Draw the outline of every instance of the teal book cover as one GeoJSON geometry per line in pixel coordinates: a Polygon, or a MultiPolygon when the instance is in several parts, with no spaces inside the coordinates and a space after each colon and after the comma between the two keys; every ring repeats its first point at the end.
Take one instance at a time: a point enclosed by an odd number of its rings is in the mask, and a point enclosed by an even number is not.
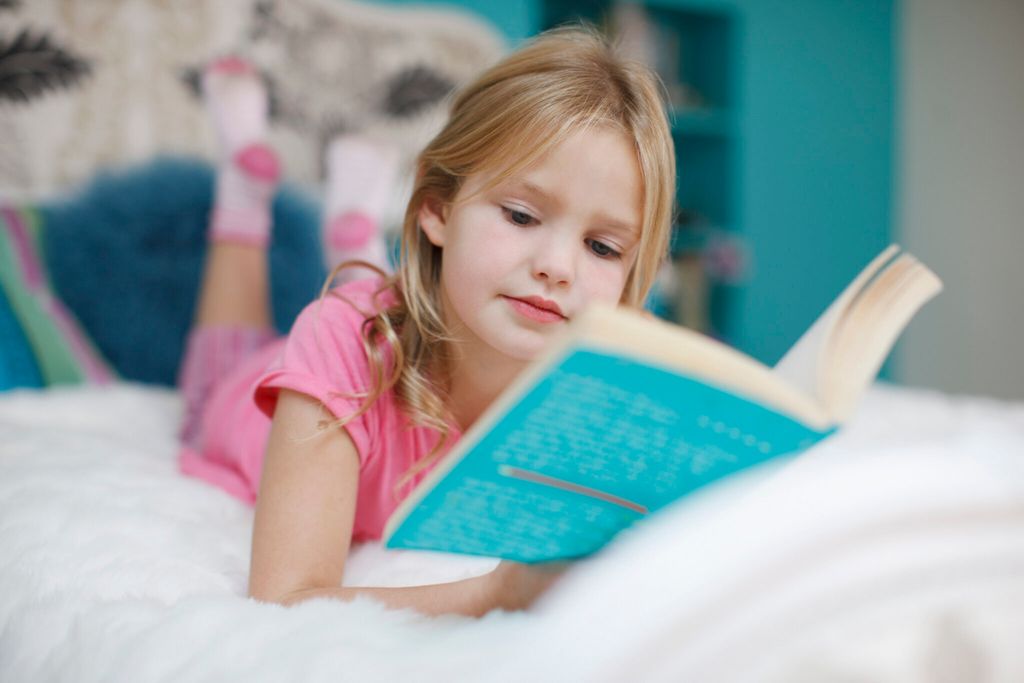
{"type": "Polygon", "coordinates": [[[430,489],[387,536],[386,547],[430,550],[495,557],[528,563],[584,557],[602,548],[619,532],[707,484],[770,459],[806,449],[832,432],[813,429],[792,418],[699,379],[619,354],[575,345],[535,380],[501,418],[430,489]]]}

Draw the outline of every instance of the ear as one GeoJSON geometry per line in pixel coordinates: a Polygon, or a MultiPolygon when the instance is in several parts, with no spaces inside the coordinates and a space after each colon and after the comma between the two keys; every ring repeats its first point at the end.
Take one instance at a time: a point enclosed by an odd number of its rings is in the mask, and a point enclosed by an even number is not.
{"type": "Polygon", "coordinates": [[[418,223],[430,242],[437,247],[444,247],[445,223],[446,219],[443,204],[438,198],[428,196],[424,199],[419,208],[418,215],[418,223]]]}

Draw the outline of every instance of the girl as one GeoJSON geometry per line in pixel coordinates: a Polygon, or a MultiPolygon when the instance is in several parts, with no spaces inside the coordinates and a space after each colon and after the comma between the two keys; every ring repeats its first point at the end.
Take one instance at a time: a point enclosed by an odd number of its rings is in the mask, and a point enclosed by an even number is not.
{"type": "MultiPolygon", "coordinates": [[[[667,249],[675,179],[674,151],[656,80],[646,67],[621,61],[598,34],[580,29],[561,29],[540,36],[484,73],[454,98],[448,123],[419,156],[416,180],[404,219],[400,262],[396,276],[353,281],[333,290],[302,311],[286,340],[271,340],[265,255],[269,201],[277,171],[273,155],[261,141],[263,96],[255,75],[244,69],[213,69],[205,85],[228,155],[219,177],[207,270],[181,381],[188,405],[181,464],[183,471],[210,480],[256,506],[249,587],[252,598],[288,604],[316,597],[374,596],[389,605],[413,607],[430,614],[449,612],[480,615],[494,608],[523,609],[554,580],[555,572],[504,562],[489,574],[448,584],[399,588],[340,588],[350,543],[380,537],[385,520],[412,488],[552,337],[593,301],[640,307],[667,249]]],[[[333,150],[349,176],[329,182],[335,193],[347,183],[361,188],[327,204],[336,216],[326,223],[369,235],[380,208],[371,188],[391,181],[390,161],[373,144],[350,140],[333,150]]]]}

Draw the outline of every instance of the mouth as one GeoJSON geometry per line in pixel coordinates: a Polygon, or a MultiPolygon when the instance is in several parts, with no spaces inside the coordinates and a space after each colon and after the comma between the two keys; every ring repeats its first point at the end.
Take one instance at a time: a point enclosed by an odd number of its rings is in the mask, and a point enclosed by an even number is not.
{"type": "Polygon", "coordinates": [[[547,323],[559,322],[568,320],[556,302],[533,296],[520,297],[503,296],[517,313],[533,321],[547,323]]]}

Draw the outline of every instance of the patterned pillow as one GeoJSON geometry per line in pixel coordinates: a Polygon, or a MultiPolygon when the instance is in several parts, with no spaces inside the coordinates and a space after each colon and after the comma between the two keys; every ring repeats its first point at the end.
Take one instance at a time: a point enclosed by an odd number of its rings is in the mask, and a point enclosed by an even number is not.
{"type": "MultiPolygon", "coordinates": [[[[395,144],[401,152],[410,186],[415,155],[446,120],[449,90],[470,79],[504,53],[505,41],[495,26],[472,11],[446,6],[400,5],[334,0],[177,0],[173,2],[35,0],[0,3],[0,63],[0,196],[39,199],[87,182],[102,169],[140,164],[157,155],[189,156],[215,162],[217,146],[198,92],[200,68],[212,59],[234,53],[255,63],[267,80],[271,96],[269,141],[279,153],[290,181],[312,191],[324,181],[323,149],[339,133],[363,132],[395,144]]],[[[401,224],[406,188],[397,184],[383,226],[391,232],[401,224]]]]}
{"type": "Polygon", "coordinates": [[[114,373],[72,315],[54,293],[39,254],[39,231],[37,214],[30,208],[0,205],[0,391],[17,387],[37,387],[84,382],[108,382],[114,377],[114,373]]]}

